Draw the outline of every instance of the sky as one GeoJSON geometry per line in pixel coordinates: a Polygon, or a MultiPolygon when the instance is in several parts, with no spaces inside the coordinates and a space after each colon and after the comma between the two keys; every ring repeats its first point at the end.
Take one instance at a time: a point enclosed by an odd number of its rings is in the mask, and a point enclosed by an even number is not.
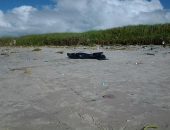
{"type": "Polygon", "coordinates": [[[0,0],[0,36],[17,36],[31,34],[37,34],[59,32],[81,32],[91,30],[105,29],[109,28],[118,27],[129,25],[148,24],[170,23],[170,0],[0,0]]]}

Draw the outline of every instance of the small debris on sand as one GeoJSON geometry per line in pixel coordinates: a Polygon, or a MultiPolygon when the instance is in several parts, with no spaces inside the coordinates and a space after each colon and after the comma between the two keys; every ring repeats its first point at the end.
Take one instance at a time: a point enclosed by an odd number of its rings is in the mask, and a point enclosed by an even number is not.
{"type": "Polygon", "coordinates": [[[107,94],[102,96],[103,98],[112,99],[116,97],[112,94],[107,94]]]}
{"type": "Polygon", "coordinates": [[[162,45],[165,49],[166,45],[165,41],[162,41],[162,45]]]}
{"type": "Polygon", "coordinates": [[[65,53],[63,52],[65,51],[59,51],[55,53],[61,54],[65,53]]]}
{"type": "Polygon", "coordinates": [[[135,63],[137,64],[136,65],[144,64],[140,61],[135,63]]]}
{"type": "Polygon", "coordinates": [[[41,51],[43,49],[37,48],[36,48],[31,51],[41,51]]]}
{"type": "Polygon", "coordinates": [[[9,55],[8,53],[1,53],[0,55],[6,56],[10,56],[9,55]]]}
{"type": "Polygon", "coordinates": [[[24,74],[31,74],[32,72],[30,68],[26,68],[24,71],[24,74]]]}
{"type": "Polygon", "coordinates": [[[158,126],[152,125],[148,125],[141,129],[142,130],[146,130],[153,129],[151,130],[155,129],[158,129],[158,126]]]}
{"type": "Polygon", "coordinates": [[[106,86],[108,86],[107,82],[103,81],[105,82],[102,82],[102,86],[108,87],[106,86]]]}
{"type": "Polygon", "coordinates": [[[156,54],[152,53],[144,53],[147,55],[153,55],[154,56],[156,54]]]}
{"type": "Polygon", "coordinates": [[[16,51],[12,51],[14,52],[9,52],[12,53],[20,53],[16,51]]]}

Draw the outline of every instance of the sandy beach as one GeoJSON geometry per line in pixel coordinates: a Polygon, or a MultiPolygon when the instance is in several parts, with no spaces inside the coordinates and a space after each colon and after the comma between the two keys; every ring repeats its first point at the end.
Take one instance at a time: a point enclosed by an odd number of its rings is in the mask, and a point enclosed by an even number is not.
{"type": "Polygon", "coordinates": [[[35,48],[5,47],[1,47],[0,50],[0,130],[142,130],[143,127],[147,125],[154,125],[158,126],[158,130],[170,130],[170,48],[168,47],[164,48],[160,46],[147,46],[143,47],[139,46],[133,46],[125,48],[117,48],[107,49],[101,48],[98,50],[91,48],[84,47],[74,48],[69,48],[41,47],[42,50],[36,51],[31,51],[35,48]],[[67,52],[81,52],[92,52],[103,51],[108,60],[80,59],[67,59],[67,52]],[[63,51],[63,54],[57,53],[63,51]]]}

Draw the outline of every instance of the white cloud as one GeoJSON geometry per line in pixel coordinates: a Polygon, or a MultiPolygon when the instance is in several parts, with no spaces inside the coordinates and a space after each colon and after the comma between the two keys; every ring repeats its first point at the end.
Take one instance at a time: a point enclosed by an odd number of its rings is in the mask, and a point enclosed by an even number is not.
{"type": "Polygon", "coordinates": [[[10,25],[5,19],[4,14],[0,9],[0,28],[6,27],[10,27],[10,25]]]}
{"type": "Polygon", "coordinates": [[[18,19],[25,22],[28,21],[30,15],[36,11],[36,8],[34,8],[31,6],[23,6],[15,8],[10,12],[14,15],[16,16],[14,17],[20,18],[18,19]]]}
{"type": "Polygon", "coordinates": [[[163,23],[170,22],[170,11],[164,10],[159,0],[150,0],[152,1],[144,0],[54,0],[55,4],[54,8],[48,7],[46,6],[43,10],[39,10],[31,6],[24,5],[5,12],[0,11],[0,35],[22,35],[36,33],[60,32],[72,31],[74,32],[81,31],[85,31],[93,29],[102,29],[121,26],[127,25],[140,24],[148,24],[163,23]]]}

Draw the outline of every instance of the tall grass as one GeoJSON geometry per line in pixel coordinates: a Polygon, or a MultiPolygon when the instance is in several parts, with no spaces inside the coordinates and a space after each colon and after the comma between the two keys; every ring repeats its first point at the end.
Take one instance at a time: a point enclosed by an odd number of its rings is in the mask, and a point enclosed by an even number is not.
{"type": "Polygon", "coordinates": [[[129,26],[123,27],[104,30],[92,31],[81,33],[57,33],[49,34],[33,35],[23,36],[16,38],[1,38],[0,41],[0,45],[2,46],[6,45],[10,45],[12,44],[14,39],[16,40],[16,46],[40,46],[47,45],[62,46],[83,45],[114,45],[118,44],[123,45],[144,45],[153,44],[158,45],[162,44],[162,41],[164,41],[168,44],[170,44],[170,24],[161,24],[157,25],[147,25],[129,26]]]}

